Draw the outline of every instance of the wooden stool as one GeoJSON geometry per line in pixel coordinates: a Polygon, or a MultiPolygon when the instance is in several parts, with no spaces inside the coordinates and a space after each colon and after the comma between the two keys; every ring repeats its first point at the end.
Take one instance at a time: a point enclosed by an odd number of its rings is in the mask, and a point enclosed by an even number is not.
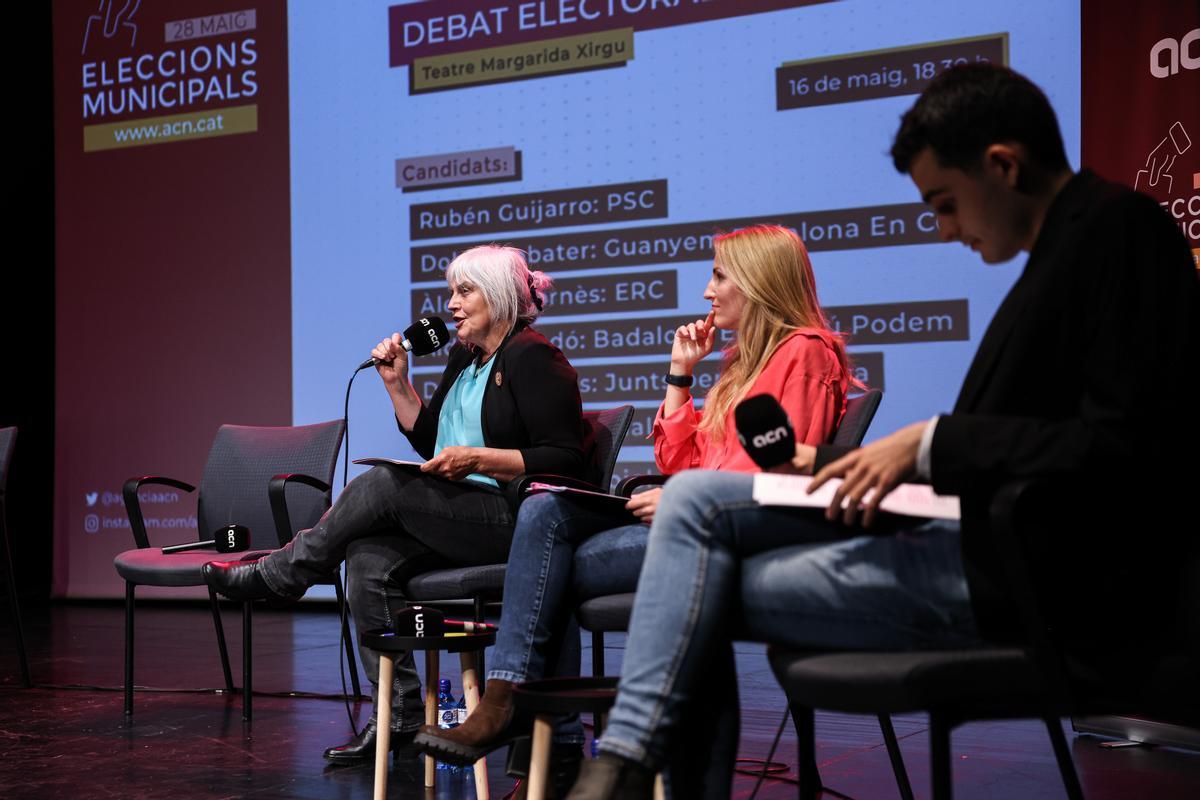
{"type": "MultiPolygon", "coordinates": [[[[514,690],[514,703],[518,711],[526,711],[535,714],[529,772],[528,800],[544,800],[549,768],[553,724],[552,717],[572,713],[593,713],[598,720],[615,704],[618,677],[589,677],[553,678],[527,682],[517,685],[514,690]]],[[[654,800],[662,800],[665,796],[661,775],[655,781],[654,800]]],[[[595,735],[599,737],[600,731],[596,730],[595,735]]]]}
{"type": "MultiPolygon", "coordinates": [[[[380,655],[379,690],[375,768],[374,800],[384,800],[387,790],[388,756],[390,752],[390,720],[395,657],[407,651],[424,651],[426,668],[425,685],[425,723],[437,727],[439,663],[440,652],[460,653],[462,684],[468,715],[474,710],[479,701],[479,683],[476,666],[478,653],[495,642],[495,631],[437,637],[414,637],[398,636],[386,629],[365,632],[361,638],[366,646],[380,655]]],[[[473,765],[477,800],[489,800],[486,759],[481,759],[473,765]]],[[[435,787],[436,761],[432,756],[425,754],[425,788],[435,787]]]]}

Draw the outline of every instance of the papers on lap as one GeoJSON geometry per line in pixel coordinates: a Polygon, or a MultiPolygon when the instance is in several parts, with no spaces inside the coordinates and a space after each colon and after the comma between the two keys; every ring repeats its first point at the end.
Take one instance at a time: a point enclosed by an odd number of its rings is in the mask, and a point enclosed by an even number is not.
{"type": "Polygon", "coordinates": [[[532,482],[526,489],[527,494],[550,492],[571,497],[581,503],[614,515],[619,521],[636,523],[642,521],[624,507],[630,498],[618,495],[539,482],[532,482]]]}
{"type": "MultiPolygon", "coordinates": [[[[807,493],[808,485],[812,482],[812,477],[769,473],[755,473],[752,497],[761,505],[806,507],[823,509],[829,507],[841,479],[831,479],[812,495],[807,493]]],[[[903,483],[886,496],[880,505],[881,510],[889,513],[920,518],[960,520],[960,508],[958,496],[939,496],[927,485],[903,483]]]]}
{"type": "Polygon", "coordinates": [[[370,466],[388,465],[392,466],[419,470],[423,462],[410,461],[378,457],[368,457],[370,458],[354,459],[351,463],[370,466]]]}

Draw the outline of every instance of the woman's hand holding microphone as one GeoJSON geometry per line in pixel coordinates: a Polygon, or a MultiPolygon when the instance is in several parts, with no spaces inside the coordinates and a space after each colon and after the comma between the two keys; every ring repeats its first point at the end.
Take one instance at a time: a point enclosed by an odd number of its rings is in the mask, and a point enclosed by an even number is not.
{"type": "Polygon", "coordinates": [[[394,389],[406,382],[408,377],[408,354],[402,345],[403,338],[400,333],[393,333],[391,337],[383,340],[372,349],[371,355],[377,362],[375,367],[381,379],[389,390],[394,389]]]}

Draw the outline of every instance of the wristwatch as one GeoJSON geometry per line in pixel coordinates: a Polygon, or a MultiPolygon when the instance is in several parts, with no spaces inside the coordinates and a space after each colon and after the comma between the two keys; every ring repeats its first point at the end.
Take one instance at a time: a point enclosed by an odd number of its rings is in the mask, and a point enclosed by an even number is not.
{"type": "Polygon", "coordinates": [[[670,385],[682,388],[687,388],[693,385],[694,380],[692,375],[677,375],[668,373],[665,378],[665,382],[670,385]]]}

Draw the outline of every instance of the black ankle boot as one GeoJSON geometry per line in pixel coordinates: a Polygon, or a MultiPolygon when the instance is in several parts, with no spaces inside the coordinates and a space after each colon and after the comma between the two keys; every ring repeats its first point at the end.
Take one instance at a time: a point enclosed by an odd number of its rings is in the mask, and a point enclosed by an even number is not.
{"type": "Polygon", "coordinates": [[[271,590],[260,573],[257,561],[237,562],[225,562],[214,561],[205,564],[202,568],[202,573],[206,583],[222,596],[238,601],[267,600],[284,604],[288,599],[271,590]]]}
{"type": "Polygon", "coordinates": [[[604,752],[599,757],[584,762],[578,779],[568,795],[566,800],[647,800],[652,797],[655,775],[650,769],[636,762],[604,752]]]}
{"type": "MultiPolygon", "coordinates": [[[[373,715],[360,733],[341,745],[324,750],[324,758],[339,764],[351,764],[374,760],[376,750],[378,731],[377,720],[373,715]]],[[[390,736],[390,748],[393,752],[411,743],[416,731],[404,732],[393,731],[390,736]]]]}
{"type": "MultiPolygon", "coordinates": [[[[583,754],[581,745],[552,744],[546,789],[546,800],[560,800],[565,797],[578,778],[583,758],[583,754]]],[[[512,743],[506,765],[506,774],[520,779],[511,792],[501,800],[523,800],[527,797],[529,764],[531,753],[531,738],[523,737],[512,743]]]]}

